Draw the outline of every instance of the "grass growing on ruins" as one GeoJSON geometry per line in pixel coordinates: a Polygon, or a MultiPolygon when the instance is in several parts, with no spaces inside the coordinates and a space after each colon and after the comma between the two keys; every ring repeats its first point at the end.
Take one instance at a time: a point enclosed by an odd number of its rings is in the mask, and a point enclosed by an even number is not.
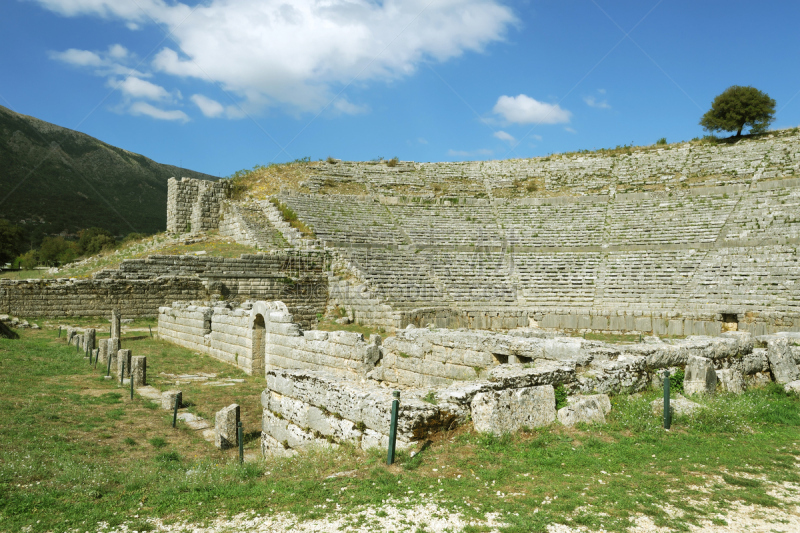
{"type": "MultiPolygon", "coordinates": [[[[0,531],[106,530],[123,523],[139,531],[153,529],[151,518],[198,523],[223,515],[289,513],[299,519],[324,519],[350,512],[349,524],[376,531],[363,510],[383,510],[388,502],[398,508],[433,502],[443,511],[478,520],[495,511],[509,532],[544,531],[547,524],[585,525],[593,530],[625,531],[638,515],[676,532],[705,519],[724,525],[727,511],[739,502],[786,509],[785,496],[797,498],[800,489],[798,431],[800,427],[800,401],[777,387],[749,391],[743,395],[696,399],[708,407],[695,417],[674,419],[671,432],[663,431],[660,419],[651,413],[649,402],[659,397],[658,392],[612,397],[613,408],[606,425],[569,428],[557,425],[501,436],[477,434],[467,427],[436,435],[429,446],[413,458],[401,451],[395,466],[385,466],[385,450],[362,452],[349,446],[239,465],[233,459],[236,451],[221,453],[186,426],[173,431],[167,412],[147,407],[143,399],[130,400],[126,390],[107,381],[52,330],[24,331],[19,341],[0,339],[0,509],[0,531]]],[[[149,381],[157,386],[170,384],[158,372],[217,373],[219,377],[242,374],[208,357],[129,332],[122,343],[137,355],[147,354],[149,381]]],[[[235,398],[242,403],[247,428],[254,427],[246,415],[259,409],[258,399],[249,395],[263,385],[254,377],[241,387],[182,386],[186,400],[213,403],[212,394],[219,394],[218,406],[235,398]]],[[[425,516],[407,529],[428,532],[425,516]]],[[[465,532],[489,531],[488,527],[468,526],[465,532]]]]}

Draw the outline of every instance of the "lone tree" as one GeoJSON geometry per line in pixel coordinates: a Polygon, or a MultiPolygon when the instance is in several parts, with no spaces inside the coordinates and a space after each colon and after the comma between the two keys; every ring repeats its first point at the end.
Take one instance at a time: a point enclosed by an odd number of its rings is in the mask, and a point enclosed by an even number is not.
{"type": "Polygon", "coordinates": [[[751,86],[734,86],[728,88],[714,99],[711,109],[703,115],[699,123],[706,131],[736,131],[736,137],[741,136],[743,128],[749,126],[752,133],[764,132],[774,119],[776,101],[765,93],[751,86]]]}

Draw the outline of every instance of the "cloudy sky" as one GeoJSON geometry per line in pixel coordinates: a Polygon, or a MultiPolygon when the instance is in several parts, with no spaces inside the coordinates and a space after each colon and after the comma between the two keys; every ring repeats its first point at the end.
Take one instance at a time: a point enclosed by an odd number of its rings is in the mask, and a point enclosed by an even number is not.
{"type": "Polygon", "coordinates": [[[516,2],[493,0],[185,0],[0,0],[0,105],[92,136],[163,162],[223,176],[242,168],[308,157],[315,160],[330,156],[353,160],[398,157],[403,160],[432,161],[515,158],[628,144],[651,144],[663,136],[672,142],[704,135],[697,122],[716,94],[733,84],[756,86],[777,100],[776,129],[800,125],[800,45],[796,25],[800,18],[800,2],[775,0],[757,5],[750,0],[535,0],[516,2]]]}

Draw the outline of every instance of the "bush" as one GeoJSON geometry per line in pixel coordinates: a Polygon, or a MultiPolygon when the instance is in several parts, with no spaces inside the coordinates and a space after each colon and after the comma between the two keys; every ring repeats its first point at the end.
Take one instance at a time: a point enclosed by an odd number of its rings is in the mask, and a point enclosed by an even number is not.
{"type": "Polygon", "coordinates": [[[669,377],[670,383],[670,389],[672,393],[683,393],[684,389],[683,387],[684,383],[685,374],[683,369],[678,369],[669,377]]]}
{"type": "Polygon", "coordinates": [[[391,167],[395,167],[399,163],[399,159],[398,157],[394,157],[386,162],[387,166],[391,167]]]}
{"type": "Polygon", "coordinates": [[[666,145],[667,143],[666,137],[661,137],[663,138],[659,138],[656,142],[656,145],[666,145]]]}
{"type": "Polygon", "coordinates": [[[555,388],[555,392],[556,408],[557,410],[567,406],[568,402],[568,395],[567,391],[563,385],[560,385],[555,388]]]}
{"type": "Polygon", "coordinates": [[[38,252],[35,250],[31,250],[17,258],[14,264],[16,268],[20,268],[24,270],[30,270],[37,266],[39,262],[38,259],[38,252]]]}
{"type": "Polygon", "coordinates": [[[79,233],[78,247],[79,251],[82,255],[94,255],[105,249],[115,248],[116,244],[116,239],[109,231],[102,228],[92,227],[92,228],[81,230],[79,233]]]}

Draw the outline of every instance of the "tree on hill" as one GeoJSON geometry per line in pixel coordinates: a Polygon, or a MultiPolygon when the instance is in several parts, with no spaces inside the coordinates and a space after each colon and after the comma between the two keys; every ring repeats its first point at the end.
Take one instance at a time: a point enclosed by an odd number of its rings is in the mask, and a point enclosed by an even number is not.
{"type": "Polygon", "coordinates": [[[0,219],[0,267],[6,263],[14,260],[23,251],[25,232],[23,228],[19,226],[11,224],[7,219],[0,219]]]}
{"type": "Polygon", "coordinates": [[[751,133],[759,133],[765,131],[774,120],[776,102],[765,93],[751,86],[734,86],[728,88],[714,99],[710,110],[704,114],[700,121],[700,125],[707,131],[737,131],[736,136],[740,137],[744,127],[751,127],[751,133]]]}

